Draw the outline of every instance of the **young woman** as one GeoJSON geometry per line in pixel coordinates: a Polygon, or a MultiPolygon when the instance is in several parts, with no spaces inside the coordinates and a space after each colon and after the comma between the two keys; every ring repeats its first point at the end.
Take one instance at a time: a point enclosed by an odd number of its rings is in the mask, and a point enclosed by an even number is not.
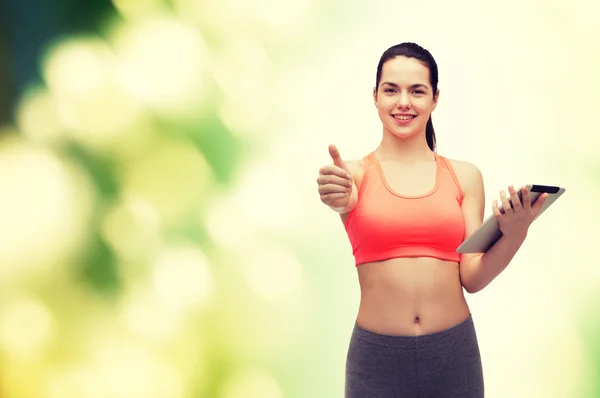
{"type": "Polygon", "coordinates": [[[506,193],[500,190],[501,212],[495,199],[491,205],[504,236],[488,251],[482,254],[460,255],[455,250],[484,220],[484,188],[481,174],[477,167],[467,162],[448,159],[436,153],[434,130],[431,117],[439,99],[437,63],[428,51],[413,43],[402,43],[386,50],[379,61],[373,98],[384,129],[381,143],[374,151],[358,161],[344,161],[335,146],[328,147],[333,163],[322,168],[317,179],[321,201],[340,215],[352,245],[361,291],[361,300],[347,356],[345,398],[440,397],[480,398],[484,396],[483,372],[475,327],[463,291],[474,293],[484,288],[505,269],[525,239],[530,225],[545,200],[544,194],[532,206],[528,191],[522,188],[522,201],[511,185],[506,193]]]}

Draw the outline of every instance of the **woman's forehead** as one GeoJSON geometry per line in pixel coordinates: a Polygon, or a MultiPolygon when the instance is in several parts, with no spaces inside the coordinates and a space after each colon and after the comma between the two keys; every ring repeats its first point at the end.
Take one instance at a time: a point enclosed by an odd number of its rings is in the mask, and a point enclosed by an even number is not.
{"type": "Polygon", "coordinates": [[[385,62],[382,69],[381,82],[388,81],[398,84],[413,84],[420,83],[429,85],[429,71],[428,67],[418,60],[414,58],[400,57],[396,57],[385,62]]]}

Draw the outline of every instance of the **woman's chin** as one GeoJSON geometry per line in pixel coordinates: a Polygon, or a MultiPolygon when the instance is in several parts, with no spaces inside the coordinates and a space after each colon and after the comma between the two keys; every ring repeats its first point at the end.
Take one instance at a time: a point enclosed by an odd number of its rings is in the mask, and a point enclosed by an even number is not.
{"type": "Polygon", "coordinates": [[[416,136],[419,130],[417,130],[413,128],[397,128],[397,127],[392,129],[388,128],[388,132],[395,137],[401,139],[407,139],[416,136]]]}

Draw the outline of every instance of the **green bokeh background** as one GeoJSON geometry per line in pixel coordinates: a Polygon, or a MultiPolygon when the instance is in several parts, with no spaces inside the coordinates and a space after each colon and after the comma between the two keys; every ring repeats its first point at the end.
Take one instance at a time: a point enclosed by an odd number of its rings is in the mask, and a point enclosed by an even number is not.
{"type": "Polygon", "coordinates": [[[0,50],[0,287],[0,397],[5,398],[308,398],[342,397],[345,354],[359,298],[350,247],[338,219],[319,203],[315,181],[318,168],[328,162],[327,145],[335,142],[345,158],[357,158],[373,150],[381,135],[371,96],[378,56],[388,47],[402,41],[415,41],[432,50],[440,68],[440,103],[434,115],[440,154],[474,162],[484,173],[488,203],[505,185],[535,182],[567,186],[567,194],[533,226],[529,238],[507,271],[483,292],[468,296],[480,338],[488,397],[600,398],[599,263],[593,252],[597,239],[598,123],[593,114],[600,85],[593,77],[600,63],[596,6],[585,2],[505,3],[500,7],[474,2],[354,2],[207,0],[13,1],[2,2],[0,50]]]}

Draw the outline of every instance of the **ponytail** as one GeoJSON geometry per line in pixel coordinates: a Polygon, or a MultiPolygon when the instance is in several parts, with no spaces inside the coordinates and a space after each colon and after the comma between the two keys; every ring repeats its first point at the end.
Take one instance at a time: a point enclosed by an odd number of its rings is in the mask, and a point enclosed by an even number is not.
{"type": "Polygon", "coordinates": [[[436,146],[435,132],[434,129],[431,116],[430,117],[426,126],[426,137],[427,143],[430,149],[435,152],[436,146]]]}

